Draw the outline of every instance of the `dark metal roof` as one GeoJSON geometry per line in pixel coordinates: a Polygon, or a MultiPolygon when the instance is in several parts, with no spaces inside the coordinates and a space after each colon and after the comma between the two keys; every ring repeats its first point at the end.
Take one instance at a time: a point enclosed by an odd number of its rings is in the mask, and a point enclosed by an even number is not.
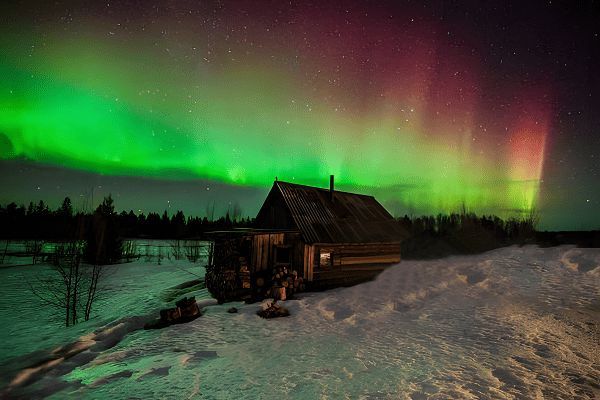
{"type": "Polygon", "coordinates": [[[372,196],[334,190],[332,202],[329,190],[325,189],[279,181],[275,181],[272,191],[278,189],[298,228],[302,232],[304,239],[307,243],[360,243],[399,242],[405,235],[399,225],[381,204],[372,196]]]}

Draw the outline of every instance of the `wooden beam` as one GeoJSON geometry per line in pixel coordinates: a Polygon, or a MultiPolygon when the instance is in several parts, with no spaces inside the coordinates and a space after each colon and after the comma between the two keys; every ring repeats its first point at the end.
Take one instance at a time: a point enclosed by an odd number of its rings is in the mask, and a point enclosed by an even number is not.
{"type": "Polygon", "coordinates": [[[351,257],[341,257],[340,261],[340,265],[368,264],[387,263],[400,263],[401,259],[399,254],[396,255],[392,254],[386,254],[384,255],[373,256],[351,257]]]}

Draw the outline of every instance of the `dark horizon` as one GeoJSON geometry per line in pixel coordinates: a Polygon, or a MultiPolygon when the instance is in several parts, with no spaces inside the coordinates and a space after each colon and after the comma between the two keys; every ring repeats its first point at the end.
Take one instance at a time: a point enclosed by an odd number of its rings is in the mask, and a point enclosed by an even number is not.
{"type": "MultiPolygon", "coordinates": [[[[94,208],[101,203],[103,198],[111,194],[115,202],[115,206],[118,211],[133,211],[137,214],[154,212],[162,215],[165,210],[171,215],[180,210],[187,216],[203,218],[206,214],[206,209],[214,204],[215,216],[225,216],[227,210],[236,206],[241,208],[243,217],[254,218],[261,206],[276,177],[261,186],[241,186],[203,179],[177,179],[105,175],[63,168],[24,161],[5,161],[0,161],[0,170],[12,172],[0,175],[0,187],[10,187],[12,192],[4,191],[0,192],[0,204],[4,206],[13,202],[19,205],[27,206],[31,202],[42,200],[52,209],[56,209],[65,197],[70,197],[76,210],[81,210],[89,201],[92,188],[94,196],[94,208]],[[146,205],[141,207],[142,202],[146,205]]],[[[538,231],[581,231],[600,230],[600,214],[588,215],[585,210],[578,211],[569,206],[570,197],[564,197],[560,203],[537,211],[540,217],[538,231]]],[[[392,200],[381,200],[385,195],[382,189],[371,187],[358,187],[336,183],[337,189],[375,196],[394,217],[400,218],[406,215],[415,217],[442,214],[460,213],[462,209],[458,207],[452,210],[431,213],[415,207],[408,207],[392,200]]],[[[496,215],[505,219],[512,218],[521,218],[527,215],[519,210],[479,210],[465,204],[467,210],[478,215],[496,215]]],[[[323,176],[322,183],[314,186],[328,188],[329,176],[323,176]]],[[[591,202],[586,202],[591,208],[595,205],[591,202]]],[[[278,178],[285,181],[284,177],[278,178]]]]}

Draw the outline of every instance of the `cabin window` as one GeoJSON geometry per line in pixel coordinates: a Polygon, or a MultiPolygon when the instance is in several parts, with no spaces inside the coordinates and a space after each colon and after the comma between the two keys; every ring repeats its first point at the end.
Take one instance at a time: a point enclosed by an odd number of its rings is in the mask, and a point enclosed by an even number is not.
{"type": "Polygon", "coordinates": [[[331,267],[332,263],[331,262],[331,253],[327,251],[321,251],[320,254],[320,262],[319,264],[321,268],[327,268],[331,267]]]}
{"type": "Polygon", "coordinates": [[[289,264],[290,262],[290,248],[288,247],[279,247],[279,245],[276,249],[276,264],[289,264]]]}

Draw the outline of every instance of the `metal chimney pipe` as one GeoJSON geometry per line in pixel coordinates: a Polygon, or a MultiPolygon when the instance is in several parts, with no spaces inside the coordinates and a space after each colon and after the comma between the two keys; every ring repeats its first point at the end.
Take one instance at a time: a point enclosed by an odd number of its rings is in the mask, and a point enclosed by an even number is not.
{"type": "Polygon", "coordinates": [[[330,175],[330,188],[329,192],[330,196],[330,200],[333,202],[334,184],[334,175],[330,175]]]}

